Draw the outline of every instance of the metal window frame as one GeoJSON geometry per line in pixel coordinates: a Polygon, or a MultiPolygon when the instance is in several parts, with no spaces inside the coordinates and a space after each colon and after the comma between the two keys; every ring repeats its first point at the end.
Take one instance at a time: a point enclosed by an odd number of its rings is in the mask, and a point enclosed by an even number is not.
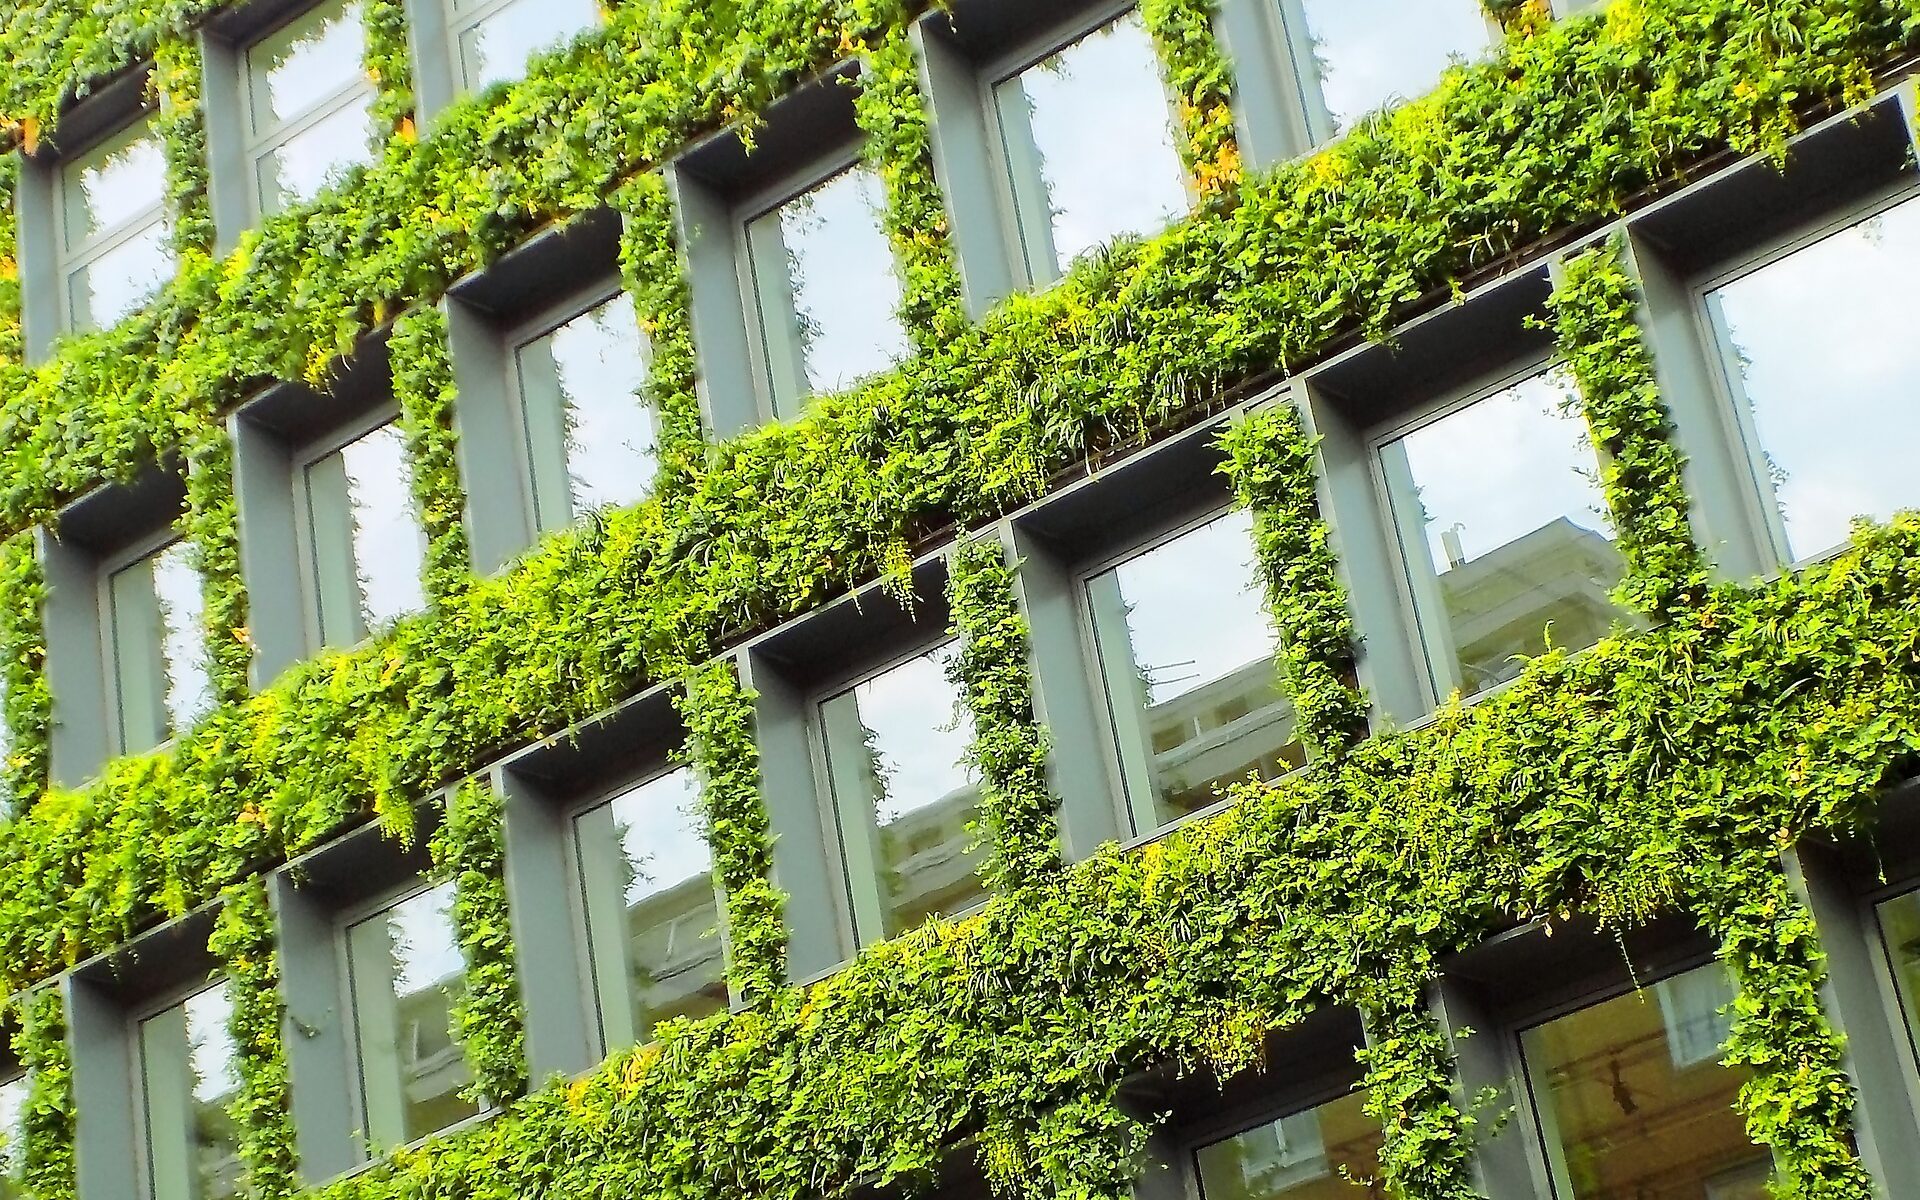
{"type": "MultiPolygon", "coordinates": [[[[115,755],[139,752],[167,746],[180,731],[174,727],[174,717],[164,702],[171,681],[167,677],[163,645],[149,642],[135,647],[139,657],[131,662],[122,638],[113,581],[119,574],[187,541],[168,520],[167,524],[99,557],[96,568],[96,599],[101,640],[103,683],[107,709],[110,753],[115,755]],[[167,729],[166,735],[150,746],[137,745],[129,738],[127,705],[129,688],[158,684],[161,700],[155,716],[167,729]]],[[[158,606],[157,588],[151,588],[158,606]]]]}
{"type": "MultiPolygon", "coordinates": [[[[133,1100],[136,1136],[134,1142],[141,1200],[200,1200],[192,1194],[192,1185],[171,1189],[163,1187],[157,1174],[161,1157],[155,1148],[154,1103],[156,1072],[149,1056],[146,1029],[148,1023],[177,1011],[181,1013],[181,1061],[166,1064],[169,1075],[180,1072],[171,1082],[183,1084],[188,1095],[191,1091],[190,1042],[185,1039],[184,1005],[199,996],[225,986],[229,979],[217,972],[202,980],[186,979],[142,1003],[129,1007],[126,1017],[127,1039],[135,1082],[133,1100]]],[[[191,1145],[183,1143],[182,1167],[190,1180],[193,1169],[191,1145]]],[[[191,1121],[187,1113],[178,1114],[183,1121],[191,1121]]]]}
{"type": "MultiPolygon", "coordinates": [[[[364,5],[358,0],[318,0],[287,13],[231,50],[237,81],[244,155],[247,166],[245,188],[255,223],[281,209],[269,209],[259,183],[262,160],[298,136],[360,100],[373,101],[375,92],[371,81],[363,71],[295,116],[277,121],[264,120],[257,103],[257,88],[262,83],[252,58],[259,44],[326,9],[338,6],[343,14],[351,7],[360,8],[358,24],[364,40],[366,33],[364,5]]],[[[371,156],[374,133],[370,125],[366,149],[371,156]]]]}
{"type": "Polygon", "coordinates": [[[291,467],[293,472],[296,551],[302,566],[303,617],[310,651],[325,648],[350,648],[366,641],[372,632],[364,623],[355,549],[352,543],[350,503],[346,494],[315,497],[312,471],[319,463],[373,433],[399,423],[401,417],[396,400],[389,400],[338,424],[325,433],[291,448],[291,467]],[[344,563],[324,561],[317,529],[323,515],[342,517],[349,530],[344,563]],[[354,605],[345,630],[333,626],[326,613],[326,597],[330,593],[351,594],[354,605]]]}
{"type": "Polygon", "coordinates": [[[68,225],[69,197],[77,184],[72,173],[87,156],[124,140],[130,145],[150,138],[161,150],[164,161],[165,146],[154,123],[160,113],[157,105],[146,104],[104,133],[87,140],[79,149],[60,154],[53,165],[53,201],[52,218],[62,331],[79,332],[94,329],[91,319],[84,324],[76,319],[73,274],[170,220],[164,179],[153,203],[114,225],[82,238],[77,245],[73,244],[68,225]]]}

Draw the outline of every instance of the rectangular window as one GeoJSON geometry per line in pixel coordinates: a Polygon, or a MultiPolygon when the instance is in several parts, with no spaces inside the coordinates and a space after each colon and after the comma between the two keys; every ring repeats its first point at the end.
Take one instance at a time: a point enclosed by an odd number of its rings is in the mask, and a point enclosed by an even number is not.
{"type": "Polygon", "coordinates": [[[1601,639],[1624,614],[1609,598],[1624,569],[1597,478],[1598,464],[1571,380],[1558,368],[1548,369],[1457,408],[1383,445],[1380,456],[1417,621],[1437,690],[1475,694],[1519,674],[1522,656],[1542,654],[1550,645],[1578,651],[1601,639]]]}
{"type": "Polygon", "coordinates": [[[138,1048],[145,1134],[148,1200],[227,1200],[240,1194],[241,1173],[237,1129],[228,1112],[241,1087],[236,1065],[236,1047],[229,1028],[233,1005],[224,981],[138,1023],[138,1048]]]}
{"type": "Polygon", "coordinates": [[[390,422],[315,460],[305,468],[305,496],[321,638],[328,645],[349,645],[396,619],[426,606],[422,580],[426,544],[412,492],[412,472],[404,437],[396,424],[390,422]]]}
{"type": "Polygon", "coordinates": [[[1881,903],[1877,909],[1879,927],[1890,965],[1911,1049],[1920,1063],[1920,892],[1910,892],[1881,903]]]}
{"type": "Polygon", "coordinates": [[[1178,150],[1179,140],[1156,49],[1138,12],[1134,10],[995,85],[993,95],[1028,277],[1037,283],[1056,279],[1082,254],[1119,236],[1152,234],[1184,215],[1190,203],[1186,174],[1178,150]]]}
{"type": "Polygon", "coordinates": [[[696,1018],[725,1009],[729,1003],[712,857],[704,835],[697,780],[691,768],[678,768],[636,786],[575,818],[575,846],[604,1044],[609,1051],[650,1039],[657,1023],[681,1016],[696,1018]]]}
{"type": "Polygon", "coordinates": [[[366,1136],[374,1147],[410,1143],[482,1111],[480,1105],[462,1095],[473,1079],[451,1030],[451,1010],[464,991],[464,960],[452,921],[453,884],[444,884],[416,894],[347,929],[348,972],[366,1136]]]}
{"type": "Polygon", "coordinates": [[[856,164],[746,223],[746,240],[758,321],[776,417],[796,417],[808,396],[842,390],[864,376],[885,369],[907,354],[909,346],[897,313],[902,292],[884,225],[885,190],[876,172],[856,164]]]}
{"type": "Polygon", "coordinates": [[[657,428],[654,412],[644,397],[650,352],[628,295],[622,293],[516,348],[515,364],[530,463],[536,524],[543,530],[560,529],[590,510],[636,504],[651,492],[656,465],[657,428]]]}
{"type": "Polygon", "coordinates": [[[1383,1139],[1379,1125],[1364,1112],[1364,1095],[1356,1091],[1202,1147],[1194,1155],[1201,1200],[1366,1200],[1377,1193],[1380,1170],[1378,1155],[1383,1139]]]}
{"type": "Polygon", "coordinates": [[[25,1161],[23,1141],[26,1110],[30,1095],[30,1080],[27,1075],[16,1070],[0,1079],[0,1200],[12,1200],[24,1194],[19,1185],[24,1173],[25,1161]]]}
{"type": "Polygon", "coordinates": [[[333,0],[309,10],[246,49],[244,64],[250,151],[256,187],[255,200],[258,211],[269,214],[308,200],[324,187],[339,180],[351,166],[369,162],[377,133],[371,111],[373,88],[364,64],[365,30],[358,0],[333,0]]]}
{"type": "Polygon", "coordinates": [[[1256,573],[1250,516],[1239,510],[1224,514],[1089,579],[1086,590],[1112,729],[1137,832],[1146,833],[1216,801],[1219,788],[1249,777],[1276,778],[1304,762],[1291,709],[1278,689],[1274,633],[1256,573]]]}
{"type": "Polygon", "coordinates": [[[61,266],[68,328],[77,331],[111,327],[157,292],[174,272],[170,223],[166,210],[165,154],[149,116],[93,148],[61,163],[59,170],[61,266]]]}
{"type": "Polygon", "coordinates": [[[1716,963],[1548,1021],[1520,1034],[1526,1077],[1543,1136],[1556,1200],[1597,1200],[1644,1195],[1706,1197],[1716,1200],[1766,1200],[1771,1157],[1749,1140],[1735,1102],[1745,1074],[1720,1064],[1718,1048],[1729,1034],[1733,993],[1723,966],[1716,963]]]}
{"type": "Polygon", "coordinates": [[[1300,64],[1299,73],[1315,91],[1330,136],[1343,133],[1364,116],[1432,91],[1449,65],[1483,56],[1494,44],[1494,31],[1479,0],[1300,0],[1312,61],[1300,64]]]}
{"type": "Polygon", "coordinates": [[[560,46],[578,34],[601,23],[596,0],[453,0],[451,27],[460,77],[465,87],[476,92],[498,82],[514,80],[522,76],[531,55],[560,46]]]}
{"type": "Polygon", "coordinates": [[[1920,263],[1920,199],[1916,197],[1826,236],[1707,291],[1706,301],[1733,397],[1734,418],[1747,443],[1761,500],[1783,561],[1792,563],[1824,555],[1846,541],[1855,516],[1882,517],[1920,502],[1920,474],[1912,469],[1920,448],[1920,426],[1909,401],[1920,382],[1920,349],[1901,319],[1908,291],[1920,263]]]}
{"type": "Polygon", "coordinates": [[[958,643],[948,642],[872,677],[820,704],[828,780],[834,802],[857,938],[864,943],[888,938],[916,927],[935,914],[958,914],[978,904],[986,895],[979,871],[982,856],[967,825],[975,820],[978,793],[966,761],[972,734],[970,718],[948,673],[958,643]]]}
{"type": "Polygon", "coordinates": [[[132,753],[151,748],[192,725],[213,707],[203,623],[202,578],[191,562],[191,548],[183,541],[176,541],[110,574],[107,584],[110,671],[115,687],[118,752],[132,753]]]}

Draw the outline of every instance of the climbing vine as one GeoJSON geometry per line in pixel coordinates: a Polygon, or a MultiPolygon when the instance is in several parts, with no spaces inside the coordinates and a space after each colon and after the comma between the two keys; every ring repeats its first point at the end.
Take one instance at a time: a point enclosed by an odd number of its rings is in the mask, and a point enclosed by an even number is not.
{"type": "Polygon", "coordinates": [[[27,1102],[20,1123],[21,1147],[16,1160],[22,1164],[21,1180],[26,1196],[34,1200],[74,1200],[77,1194],[75,1164],[75,1111],[72,1088],[72,1069],[63,1004],[58,989],[44,988],[15,998],[13,1005],[18,1024],[12,1041],[15,1059],[25,1068],[30,1083],[27,1102]]]}
{"type": "Polygon", "coordinates": [[[173,249],[178,256],[210,253],[214,243],[214,226],[208,191],[208,146],[202,103],[204,83],[200,42],[192,36],[168,36],[161,39],[155,50],[152,86],[159,100],[155,127],[165,151],[166,173],[166,206],[170,216],[173,249]]]}
{"type": "Polygon", "coordinates": [[[0,545],[0,592],[7,600],[0,607],[0,714],[5,730],[4,791],[9,811],[22,814],[47,785],[51,702],[45,672],[45,645],[41,617],[46,587],[36,554],[34,535],[30,532],[15,535],[0,545]]]}
{"type": "Polygon", "coordinates": [[[455,789],[444,820],[429,840],[435,882],[454,884],[452,921],[464,959],[464,987],[451,1010],[451,1028],[473,1075],[468,1097],[502,1103],[524,1094],[528,1081],[524,1016],[515,968],[507,904],[503,815],[497,791],[478,778],[455,789]]]}
{"type": "Polygon", "coordinates": [[[645,400],[657,415],[660,471],[654,490],[665,495],[684,492],[704,465],[705,450],[696,380],[696,364],[689,311],[690,299],[685,268],[674,227],[674,213],[666,185],[657,173],[637,176],[615,193],[613,203],[624,219],[620,251],[622,279],[649,349],[645,400]]]}
{"type": "Polygon", "coordinates": [[[208,950],[219,962],[227,984],[234,1069],[240,1085],[227,1110],[236,1130],[245,1194],[258,1200],[292,1195],[296,1189],[296,1147],[291,1108],[291,1084],[284,1047],[285,1007],[281,997],[277,940],[264,881],[256,876],[224,891],[208,950]]]}

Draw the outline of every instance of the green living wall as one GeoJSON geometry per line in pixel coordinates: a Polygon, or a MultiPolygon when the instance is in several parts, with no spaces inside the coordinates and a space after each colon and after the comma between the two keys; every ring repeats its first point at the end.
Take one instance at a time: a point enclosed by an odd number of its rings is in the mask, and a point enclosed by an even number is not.
{"type": "MultiPolygon", "coordinates": [[[[1313,505],[1313,448],[1286,408],[1257,409],[1225,436],[1234,486],[1254,518],[1287,687],[1314,755],[1309,769],[1141,852],[1058,861],[1012,570],[992,538],[956,550],[952,605],[971,646],[956,667],[975,721],[997,900],[979,918],[909,934],[805,992],[783,986],[784,944],[746,695],[718,648],[866,579],[892,578],[948,524],[978,530],[1084,459],[1108,457],[1206,411],[1242,381],[1309,363],[1346,332],[1381,332],[1408,306],[1549,236],[1597,226],[1715,152],[1775,153],[1808,113],[1870,95],[1878,73],[1920,47],[1920,10],[1906,0],[1616,0],[1604,17],[1550,24],[1536,4],[1510,8],[1502,52],[1321,153],[1266,174],[1241,173],[1226,102],[1232,86],[1200,0],[1150,0],[1143,7],[1177,90],[1201,208],[1165,235],[1095,257],[1057,287],[966,323],[903,30],[915,9],[879,1],[724,4],[631,0],[592,38],[414,131],[397,3],[379,6],[367,58],[395,132],[379,164],[216,259],[197,220],[179,222],[180,278],[120,328],[67,340],[48,364],[20,365],[15,288],[0,375],[0,520],[9,531],[0,586],[13,819],[0,832],[0,978],[22,992],[17,1049],[36,1066],[26,1185],[41,1200],[70,1195],[72,1109],[49,978],[161,919],[222,898],[218,952],[237,981],[247,1187],[261,1197],[295,1191],[270,925],[254,873],[370,814],[409,837],[414,804],[508,745],[557,731],[652,680],[679,680],[729,917],[731,979],[749,1004],[516,1099],[499,1118],[321,1189],[334,1197],[811,1196],[920,1178],[957,1145],[1016,1193],[1097,1198],[1125,1193],[1146,1129],[1113,1102],[1121,1078],[1155,1063],[1228,1071],[1255,1061],[1262,1037],[1329,1003],[1356,1005],[1375,1035],[1364,1064],[1389,1187],[1417,1200],[1471,1196],[1474,1122],[1447,1088],[1448,1048],[1419,1006],[1435,958],[1514,920],[1690,913],[1719,940],[1741,987],[1728,1057],[1751,1071],[1741,1106],[1796,1197],[1866,1197],[1838,1041],[1816,1003],[1823,958],[1778,857],[1806,834],[1856,830],[1920,743],[1920,523],[1898,519],[1828,565],[1769,585],[1714,585],[1696,545],[1626,273],[1606,246],[1571,259],[1553,301],[1558,340],[1580,383],[1629,573],[1621,598],[1659,623],[1576,656],[1540,659],[1512,689],[1414,732],[1368,736],[1332,539],[1313,505]],[[897,370],[721,446],[702,440],[670,199],[652,168],[695,133],[753,116],[793,83],[853,54],[866,64],[858,118],[883,179],[916,353],[897,370]],[[663,414],[665,461],[657,498],[545,543],[498,577],[474,579],[466,563],[440,292],[538,227],[605,202],[628,215],[621,266],[656,353],[649,398],[663,414]],[[334,357],[390,324],[395,380],[430,535],[430,610],[351,652],[322,655],[252,696],[223,412],[271,379],[325,380],[334,357]],[[29,530],[68,498],[174,451],[184,457],[223,704],[164,752],[118,760],[84,790],[44,792],[46,697],[29,530]]],[[[61,94],[153,51],[180,212],[204,209],[191,4],[45,2],[7,24],[5,105],[23,145],[51,136],[61,94]]],[[[472,993],[457,1018],[483,1086],[513,1097],[525,1084],[493,798],[469,784],[433,843],[436,870],[457,881],[472,993]]]]}

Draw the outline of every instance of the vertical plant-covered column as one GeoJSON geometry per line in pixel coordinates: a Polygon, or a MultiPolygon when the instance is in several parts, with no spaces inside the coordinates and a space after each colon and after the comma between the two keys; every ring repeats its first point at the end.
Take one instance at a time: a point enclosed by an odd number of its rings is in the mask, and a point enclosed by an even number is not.
{"type": "Polygon", "coordinates": [[[953,627],[962,645],[950,668],[954,683],[960,688],[974,727],[969,756],[981,779],[980,813],[991,836],[984,876],[994,892],[1016,891],[1056,877],[1062,866],[1058,835],[1057,802],[1048,782],[1048,739],[1035,714],[1028,626],[1016,600],[1014,570],[997,538],[961,541],[952,555],[949,588],[953,627]]]}
{"type": "Polygon", "coordinates": [[[1473,1184],[1474,1116],[1460,1108],[1454,1097],[1453,1059],[1443,1034],[1417,999],[1362,1006],[1370,1043],[1357,1054],[1364,1069],[1365,1111],[1379,1124],[1384,1136],[1379,1162],[1390,1194],[1425,1200],[1478,1200],[1480,1193],[1473,1184]]]}
{"type": "Polygon", "coordinates": [[[290,1078],[283,1043],[284,1009],[279,988],[277,937],[263,879],[255,878],[226,889],[208,948],[221,963],[227,981],[230,1007],[229,1029],[234,1049],[234,1067],[240,1086],[227,1111],[236,1128],[245,1194],[255,1200],[279,1200],[297,1191],[295,1134],[291,1112],[290,1078]]]}
{"type": "Polygon", "coordinates": [[[0,811],[23,813],[48,785],[51,697],[45,671],[46,652],[42,619],[46,583],[35,550],[35,539],[31,530],[16,534],[0,544],[0,686],[4,686],[0,715],[5,730],[4,757],[0,762],[0,811]]]}
{"type": "Polygon", "coordinates": [[[364,0],[361,11],[365,37],[362,62],[375,87],[372,113],[377,126],[411,139],[415,104],[407,20],[403,0],[364,0]]]}
{"type": "Polygon", "coordinates": [[[159,104],[156,123],[165,152],[167,200],[172,220],[173,249],[182,259],[211,253],[214,241],[214,226],[209,196],[208,149],[202,102],[203,66],[199,40],[191,34],[168,35],[161,38],[154,50],[154,84],[159,104]]]}
{"type": "Polygon", "coordinates": [[[181,523],[201,575],[208,665],[215,704],[238,703],[248,695],[252,645],[247,632],[248,599],[239,564],[238,507],[233,485],[233,448],[225,425],[215,422],[200,429],[189,446],[187,457],[187,508],[181,523]]]}
{"type": "Polygon", "coordinates": [[[995,1196],[1054,1197],[1058,1200],[1133,1200],[1148,1132],[1142,1123],[1121,1109],[1112,1090],[1074,1098],[1049,1108],[1037,1118],[990,1116],[979,1140],[979,1161],[995,1196]]]}
{"type": "Polygon", "coordinates": [[[423,580],[429,601],[440,605],[462,593],[473,576],[463,516],[465,501],[456,461],[453,413],[456,393],[444,315],[437,306],[420,306],[401,315],[395,322],[389,344],[393,391],[401,413],[400,425],[406,438],[412,473],[413,494],[427,542],[423,580]]]}
{"type": "Polygon", "coordinates": [[[1658,390],[1650,354],[1637,319],[1641,297],[1614,244],[1584,252],[1566,261],[1550,300],[1558,347],[1578,382],[1590,435],[1602,461],[1601,481],[1627,571],[1615,595],[1626,606],[1654,618],[1665,617],[1699,601],[1708,583],[1707,559],[1693,536],[1679,452],[1671,440],[1672,428],[1658,390]]]}
{"type": "Polygon", "coordinates": [[[735,992],[750,1004],[764,1001],[785,983],[788,934],[784,921],[785,895],[773,884],[773,832],[760,792],[759,754],[754,738],[753,693],[743,687],[733,663],[723,659],[692,671],[675,702],[688,729],[690,757],[700,779],[705,832],[714,860],[714,868],[726,898],[729,980],[735,992]]]}
{"type": "Polygon", "coordinates": [[[1154,39],[1177,104],[1181,126],[1181,157],[1203,202],[1232,190],[1241,178],[1241,163],[1231,107],[1233,71],[1214,31],[1215,0],[1141,0],[1140,13],[1154,39]]]}
{"type": "Polygon", "coordinates": [[[631,295],[637,320],[648,342],[649,354],[645,401],[652,405],[658,422],[657,450],[660,466],[655,491],[668,495],[681,491],[704,467],[705,447],[696,382],[697,368],[691,330],[689,287],[676,229],[672,199],[660,174],[649,172],[626,183],[613,196],[613,205],[623,218],[620,259],[623,287],[631,295]]]}
{"type": "Polygon", "coordinates": [[[515,966],[506,892],[503,814],[498,793],[483,780],[473,778],[454,790],[446,818],[429,841],[434,880],[455,885],[452,919],[465,961],[464,988],[450,1015],[454,1035],[473,1074],[468,1097],[502,1102],[524,1095],[528,1081],[524,1011],[515,966]]]}
{"type": "Polygon", "coordinates": [[[910,40],[903,26],[882,34],[877,44],[866,47],[865,65],[855,103],[867,161],[883,181],[887,198],[885,225],[902,283],[901,321],[917,350],[936,348],[966,325],[959,270],[942,195],[934,175],[928,112],[910,40]]]}
{"type": "Polygon", "coordinates": [[[1228,460],[1224,468],[1232,482],[1238,502],[1252,512],[1257,567],[1277,635],[1280,678],[1294,709],[1301,742],[1314,757],[1335,756],[1355,745],[1368,734],[1368,701],[1355,681],[1354,631],[1345,589],[1338,576],[1330,530],[1320,514],[1315,479],[1315,451],[1292,405],[1283,402],[1261,409],[1231,427],[1221,438],[1228,460]]]}
{"type": "Polygon", "coordinates": [[[77,1193],[75,1166],[75,1111],[72,1088],[72,1066],[67,1040],[64,1007],[58,988],[51,985],[16,1000],[19,1025],[12,1044],[16,1058],[27,1071],[30,1082],[28,1099],[20,1122],[22,1181],[25,1195],[33,1200],[73,1200],[77,1193]]]}
{"type": "Polygon", "coordinates": [[[18,369],[23,362],[24,351],[18,252],[18,221],[16,207],[21,157],[17,152],[0,155],[0,372],[18,369]]]}

